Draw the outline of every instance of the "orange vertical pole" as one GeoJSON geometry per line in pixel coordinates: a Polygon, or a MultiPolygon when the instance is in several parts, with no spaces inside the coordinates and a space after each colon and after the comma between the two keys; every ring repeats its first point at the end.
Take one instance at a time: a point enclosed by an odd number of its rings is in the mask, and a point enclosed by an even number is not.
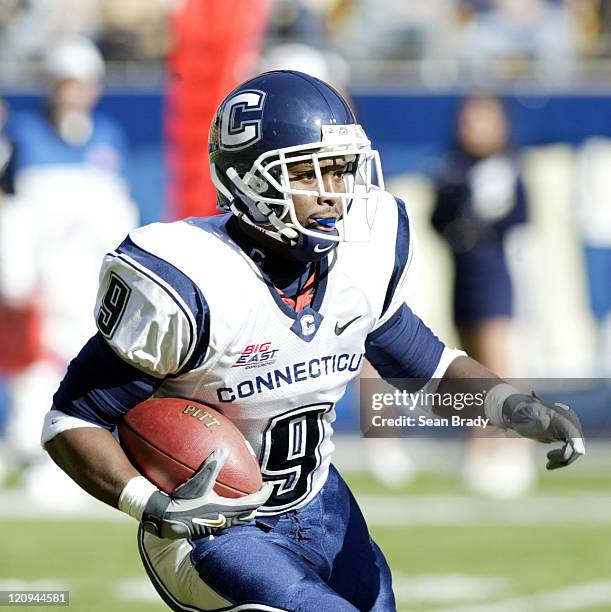
{"type": "Polygon", "coordinates": [[[167,195],[166,218],[173,219],[190,216],[208,216],[216,213],[216,194],[209,175],[207,147],[209,127],[218,104],[238,83],[252,75],[259,57],[268,19],[268,0],[186,0],[173,16],[171,25],[174,41],[168,60],[169,74],[166,92],[165,124],[166,154],[169,181],[167,195]]]}

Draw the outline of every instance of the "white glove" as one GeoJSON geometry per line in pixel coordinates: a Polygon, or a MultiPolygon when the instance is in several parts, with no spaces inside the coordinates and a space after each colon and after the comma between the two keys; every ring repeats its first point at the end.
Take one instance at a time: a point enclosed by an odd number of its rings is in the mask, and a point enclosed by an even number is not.
{"type": "Polygon", "coordinates": [[[206,460],[201,467],[192,477],[175,489],[170,496],[158,490],[153,493],[146,504],[141,521],[144,530],[159,537],[171,539],[188,538],[198,538],[209,535],[221,529],[237,524],[243,524],[252,520],[258,507],[264,504],[270,495],[273,487],[270,483],[264,483],[261,489],[254,493],[234,499],[219,496],[213,489],[216,479],[228,456],[228,451],[224,448],[218,448],[206,460]]]}

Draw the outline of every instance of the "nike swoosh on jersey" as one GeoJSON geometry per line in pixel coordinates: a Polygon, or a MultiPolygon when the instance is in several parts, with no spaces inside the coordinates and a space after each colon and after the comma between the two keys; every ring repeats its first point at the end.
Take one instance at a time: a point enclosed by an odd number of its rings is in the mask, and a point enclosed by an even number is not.
{"type": "Polygon", "coordinates": [[[322,253],[327,251],[333,248],[336,245],[331,245],[327,247],[323,248],[318,248],[321,246],[320,243],[316,243],[314,247],[314,252],[318,253],[322,253]]]}
{"type": "Polygon", "coordinates": [[[346,329],[349,326],[356,321],[362,317],[362,315],[358,315],[340,327],[339,322],[336,322],[335,327],[335,334],[337,335],[341,335],[346,329]]]}

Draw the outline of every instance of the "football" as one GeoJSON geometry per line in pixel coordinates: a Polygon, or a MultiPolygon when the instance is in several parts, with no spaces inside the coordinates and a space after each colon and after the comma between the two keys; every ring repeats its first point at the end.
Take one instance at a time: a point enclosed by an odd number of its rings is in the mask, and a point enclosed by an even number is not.
{"type": "Polygon", "coordinates": [[[189,400],[178,398],[155,398],[144,401],[128,411],[119,425],[119,437],[122,448],[134,466],[161,490],[168,494],[194,474],[210,454],[219,447],[224,447],[229,451],[227,459],[217,478],[214,491],[224,497],[236,498],[258,491],[262,485],[261,472],[253,450],[242,434],[230,420],[209,406],[189,400]]]}

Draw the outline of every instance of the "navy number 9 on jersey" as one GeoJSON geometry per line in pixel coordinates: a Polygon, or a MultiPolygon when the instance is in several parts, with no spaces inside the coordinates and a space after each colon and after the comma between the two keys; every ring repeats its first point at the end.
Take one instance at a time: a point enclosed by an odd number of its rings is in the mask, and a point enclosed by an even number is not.
{"type": "Polygon", "coordinates": [[[110,281],[102,302],[97,318],[97,325],[102,334],[107,338],[111,337],[125,310],[131,291],[127,284],[116,274],[111,273],[110,281]]]}
{"type": "Polygon", "coordinates": [[[312,472],[320,465],[320,446],[324,438],[323,415],[333,407],[329,402],[301,407],[271,419],[265,433],[261,469],[264,481],[274,483],[273,493],[265,504],[267,509],[285,510],[295,505],[306,497],[311,489],[312,472]]]}

